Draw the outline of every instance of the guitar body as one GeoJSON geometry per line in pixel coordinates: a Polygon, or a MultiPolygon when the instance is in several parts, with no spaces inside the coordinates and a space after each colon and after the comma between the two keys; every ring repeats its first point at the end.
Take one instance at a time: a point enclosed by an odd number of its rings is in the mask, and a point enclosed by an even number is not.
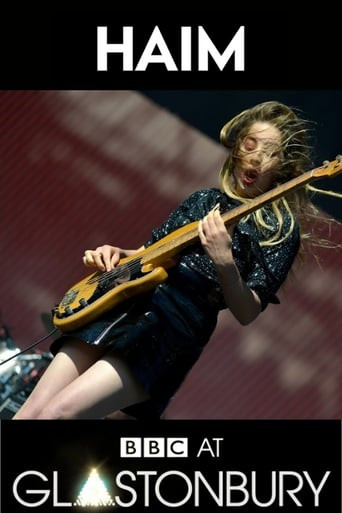
{"type": "MultiPolygon", "coordinates": [[[[111,271],[105,272],[97,272],[83,279],[66,292],[60,304],[55,307],[53,321],[55,326],[63,332],[75,330],[94,320],[125,300],[151,290],[167,279],[168,275],[166,269],[173,266],[177,261],[179,253],[186,247],[198,241],[198,222],[194,221],[174,231],[145,249],[141,250],[130,256],[122,259],[118,265],[111,271]]],[[[342,171],[342,157],[338,156],[335,161],[325,162],[322,166],[307,172],[256,197],[223,214],[222,218],[226,226],[237,222],[248,214],[286,194],[316,179],[335,176],[342,171]]]]}
{"type": "Polygon", "coordinates": [[[104,273],[96,272],[80,281],[67,291],[60,304],[55,308],[53,321],[55,326],[62,332],[72,331],[80,328],[107,312],[117,305],[125,300],[149,291],[167,279],[168,275],[166,270],[162,267],[157,267],[151,271],[145,273],[138,277],[131,279],[127,276],[128,281],[119,282],[124,278],[117,279],[117,278],[106,277],[110,273],[104,273]]]}

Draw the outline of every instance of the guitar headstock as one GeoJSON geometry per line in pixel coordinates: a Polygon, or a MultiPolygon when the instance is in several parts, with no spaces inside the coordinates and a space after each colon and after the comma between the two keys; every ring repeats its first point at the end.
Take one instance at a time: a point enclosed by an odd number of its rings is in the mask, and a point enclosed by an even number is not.
{"type": "Polygon", "coordinates": [[[342,155],[338,155],[335,160],[331,161],[324,161],[322,166],[315,168],[312,172],[312,176],[316,177],[317,178],[324,178],[328,177],[330,178],[335,176],[342,172],[342,155]]]}

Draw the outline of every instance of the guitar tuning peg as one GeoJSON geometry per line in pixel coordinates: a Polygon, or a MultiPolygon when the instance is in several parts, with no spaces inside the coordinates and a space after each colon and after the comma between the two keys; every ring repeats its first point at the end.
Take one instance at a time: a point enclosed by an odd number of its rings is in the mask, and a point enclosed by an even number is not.
{"type": "Polygon", "coordinates": [[[342,155],[337,155],[336,158],[336,160],[341,161],[342,159],[342,155]]]}
{"type": "Polygon", "coordinates": [[[329,165],[330,162],[328,160],[324,160],[323,163],[324,167],[325,166],[329,165]]]}

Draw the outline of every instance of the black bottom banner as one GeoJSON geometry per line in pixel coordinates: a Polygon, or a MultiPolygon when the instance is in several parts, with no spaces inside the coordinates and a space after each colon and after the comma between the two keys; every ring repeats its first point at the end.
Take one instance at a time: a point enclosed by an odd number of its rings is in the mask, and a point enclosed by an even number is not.
{"type": "Polygon", "coordinates": [[[97,511],[125,510],[132,513],[146,511],[161,513],[165,511],[193,512],[255,511],[284,512],[318,512],[341,513],[341,423],[337,420],[254,420],[217,420],[199,421],[165,420],[151,423],[125,420],[71,421],[21,421],[1,420],[1,510],[10,512],[97,511]]]}

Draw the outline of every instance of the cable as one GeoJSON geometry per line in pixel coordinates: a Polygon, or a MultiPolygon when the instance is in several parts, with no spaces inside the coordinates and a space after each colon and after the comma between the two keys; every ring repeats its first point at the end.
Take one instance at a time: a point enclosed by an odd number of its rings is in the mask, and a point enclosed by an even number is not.
{"type": "Polygon", "coordinates": [[[15,358],[33,348],[44,341],[55,333],[55,332],[59,330],[56,328],[54,328],[51,332],[46,335],[26,348],[8,358],[7,359],[0,362],[0,366],[15,358]]]}

